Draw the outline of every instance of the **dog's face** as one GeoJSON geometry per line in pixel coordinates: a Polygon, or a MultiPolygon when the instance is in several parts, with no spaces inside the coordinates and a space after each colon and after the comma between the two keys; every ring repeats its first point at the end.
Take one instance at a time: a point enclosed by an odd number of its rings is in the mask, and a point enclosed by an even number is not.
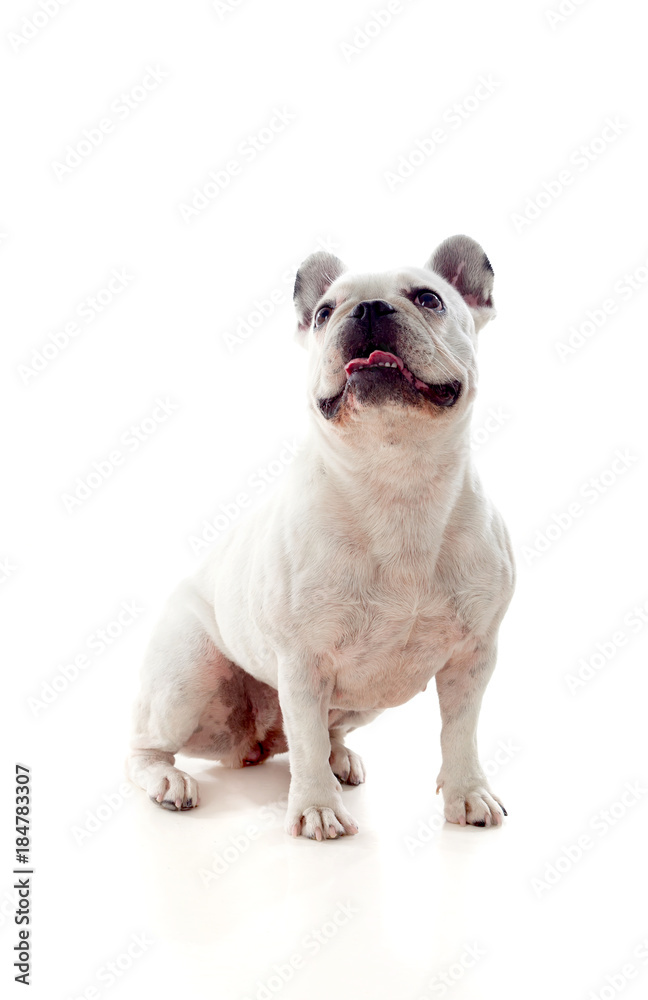
{"type": "Polygon", "coordinates": [[[410,267],[380,274],[352,275],[334,255],[321,252],[309,256],[297,273],[294,296],[298,319],[298,334],[311,354],[309,386],[312,405],[319,419],[341,429],[382,407],[394,407],[428,421],[453,420],[469,406],[476,389],[476,334],[494,312],[492,298],[493,270],[482,248],[467,236],[455,236],[443,242],[423,268],[410,267]]]}

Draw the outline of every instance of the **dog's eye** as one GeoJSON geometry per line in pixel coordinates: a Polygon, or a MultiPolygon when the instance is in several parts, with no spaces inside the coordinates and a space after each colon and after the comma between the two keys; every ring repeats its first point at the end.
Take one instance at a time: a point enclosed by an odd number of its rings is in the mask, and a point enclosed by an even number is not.
{"type": "Polygon", "coordinates": [[[442,311],[444,307],[443,303],[439,296],[435,293],[427,290],[422,290],[416,295],[415,303],[426,308],[438,311],[442,311]]]}
{"type": "Polygon", "coordinates": [[[317,328],[323,325],[327,321],[331,314],[333,310],[330,306],[322,306],[315,315],[314,320],[314,327],[317,328]]]}

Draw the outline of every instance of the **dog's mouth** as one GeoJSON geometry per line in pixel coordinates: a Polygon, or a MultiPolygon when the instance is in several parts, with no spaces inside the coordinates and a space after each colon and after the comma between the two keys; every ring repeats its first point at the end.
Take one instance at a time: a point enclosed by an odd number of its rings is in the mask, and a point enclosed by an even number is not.
{"type": "Polygon", "coordinates": [[[456,403],[461,392],[461,382],[455,381],[439,384],[429,384],[422,381],[411,372],[400,358],[390,352],[375,350],[367,358],[354,358],[345,365],[347,380],[341,392],[329,399],[319,400],[319,407],[325,417],[329,418],[334,417],[349,386],[358,380],[363,380],[371,373],[372,378],[378,377],[388,379],[403,379],[414,389],[435,406],[449,408],[456,403]]]}

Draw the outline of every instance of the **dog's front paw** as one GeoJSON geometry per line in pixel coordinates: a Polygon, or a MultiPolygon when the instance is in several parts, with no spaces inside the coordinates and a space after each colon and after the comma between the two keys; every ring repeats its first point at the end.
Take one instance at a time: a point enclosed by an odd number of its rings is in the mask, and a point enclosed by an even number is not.
{"type": "Polygon", "coordinates": [[[285,823],[285,831],[296,838],[301,835],[316,840],[334,839],[345,834],[352,835],[358,833],[358,826],[343,806],[340,797],[336,796],[324,804],[305,805],[302,800],[289,801],[288,809],[285,823]]]}
{"type": "Polygon", "coordinates": [[[341,782],[352,785],[357,785],[365,781],[365,772],[363,762],[359,755],[346,747],[341,742],[331,740],[332,748],[329,763],[334,774],[341,782]]]}
{"type": "Polygon", "coordinates": [[[443,788],[445,817],[448,822],[464,825],[472,825],[480,827],[500,826],[503,822],[503,818],[507,813],[503,805],[484,784],[475,784],[464,788],[454,787],[444,784],[443,788]]]}

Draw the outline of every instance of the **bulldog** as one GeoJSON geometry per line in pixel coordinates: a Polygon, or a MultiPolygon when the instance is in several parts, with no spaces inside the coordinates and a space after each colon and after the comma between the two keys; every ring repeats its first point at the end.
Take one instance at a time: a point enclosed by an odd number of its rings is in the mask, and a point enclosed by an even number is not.
{"type": "Polygon", "coordinates": [[[175,767],[175,754],[218,760],[230,767],[257,765],[275,754],[288,751],[291,777],[285,831],[321,841],[359,831],[343,800],[342,784],[357,785],[366,779],[362,759],[345,745],[347,734],[388,708],[408,701],[435,678],[441,713],[441,765],[436,787],[443,792],[445,818],[452,823],[485,827],[500,825],[507,811],[489,786],[477,754],[476,731],[483,693],[495,666],[498,630],[513,593],[515,572],[511,544],[501,516],[484,493],[471,458],[470,421],[477,385],[476,350],[480,330],[493,315],[493,269],[481,246],[464,235],[441,242],[424,267],[405,267],[385,273],[350,274],[337,256],[315,252],[299,267],[294,288],[298,338],[307,350],[310,423],[305,445],[270,499],[220,539],[195,575],[183,581],[171,596],[145,656],[127,773],[162,808],[184,811],[199,805],[196,779],[175,767]]]}

